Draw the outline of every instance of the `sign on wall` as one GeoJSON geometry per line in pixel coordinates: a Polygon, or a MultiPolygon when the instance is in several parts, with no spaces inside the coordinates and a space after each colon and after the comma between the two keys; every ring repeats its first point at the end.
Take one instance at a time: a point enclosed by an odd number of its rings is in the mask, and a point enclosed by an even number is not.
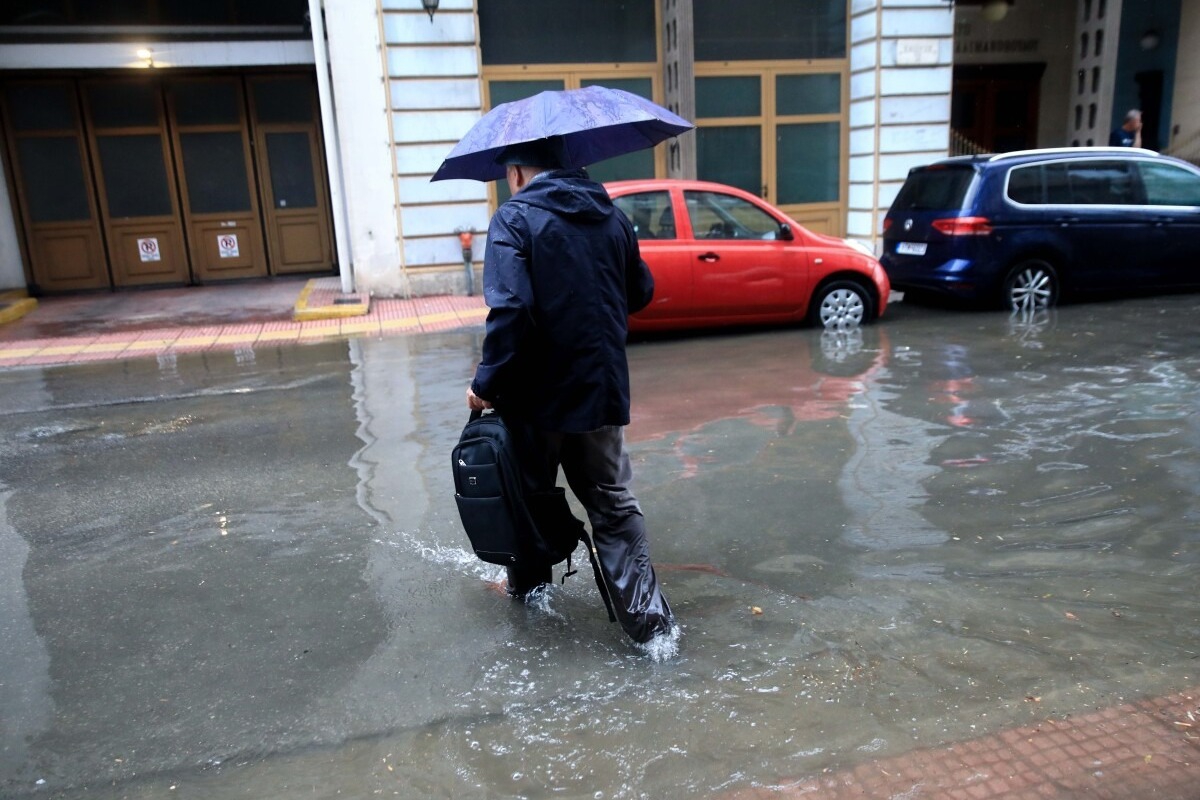
{"type": "Polygon", "coordinates": [[[161,254],[157,238],[140,238],[136,240],[140,259],[143,262],[156,262],[161,260],[161,254]]]}
{"type": "Polygon", "coordinates": [[[219,257],[223,259],[228,258],[235,258],[240,255],[239,248],[238,239],[236,234],[220,234],[217,236],[219,257]]]}

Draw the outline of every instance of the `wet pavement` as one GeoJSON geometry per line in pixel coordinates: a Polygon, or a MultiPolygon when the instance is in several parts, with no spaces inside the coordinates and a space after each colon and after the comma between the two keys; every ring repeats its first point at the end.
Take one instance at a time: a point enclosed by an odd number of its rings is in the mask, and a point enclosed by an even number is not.
{"type": "Polygon", "coordinates": [[[338,277],[309,279],[278,279],[189,288],[97,293],[43,298],[31,309],[9,321],[0,315],[0,367],[42,366],[147,357],[172,358],[182,353],[215,352],[352,337],[375,337],[456,329],[481,323],[487,312],[480,296],[445,296],[406,299],[371,298],[364,293],[342,293],[338,277]]]}
{"type": "Polygon", "coordinates": [[[693,797],[1195,797],[1200,778],[1198,742],[1200,439],[1200,297],[1185,296],[1074,306],[1028,319],[892,305],[884,323],[847,336],[795,328],[650,339],[631,346],[634,417],[627,434],[660,578],[684,628],[677,655],[658,661],[625,641],[585,576],[573,576],[531,607],[512,603],[496,590],[500,571],[472,558],[457,522],[446,460],[466,416],[462,396],[479,349],[480,325],[417,336],[356,336],[80,364],[0,369],[0,625],[0,796],[65,798],[504,797],[672,798],[693,797]]]}

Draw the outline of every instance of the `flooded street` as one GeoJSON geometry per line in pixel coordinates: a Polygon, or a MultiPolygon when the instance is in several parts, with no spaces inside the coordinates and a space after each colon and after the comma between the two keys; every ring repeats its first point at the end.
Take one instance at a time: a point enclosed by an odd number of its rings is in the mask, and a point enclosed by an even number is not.
{"type": "Polygon", "coordinates": [[[608,619],[586,566],[531,607],[515,604],[496,589],[503,572],[471,556],[455,510],[448,454],[467,418],[463,395],[479,351],[480,330],[56,368],[0,370],[0,797],[79,798],[510,797],[631,798],[738,797],[875,759],[1192,687],[1200,676],[1200,295],[1071,306],[1030,319],[894,305],[883,323],[840,337],[805,328],[652,339],[630,347],[634,418],[626,434],[659,578],[683,628],[676,656],[660,660],[636,649],[608,619]]]}

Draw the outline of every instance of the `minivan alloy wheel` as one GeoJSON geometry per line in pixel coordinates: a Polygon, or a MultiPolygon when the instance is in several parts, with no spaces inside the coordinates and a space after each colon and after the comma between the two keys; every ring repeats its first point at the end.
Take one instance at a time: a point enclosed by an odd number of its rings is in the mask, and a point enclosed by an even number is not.
{"type": "Polygon", "coordinates": [[[1054,306],[1058,298],[1058,278],[1053,268],[1047,262],[1037,259],[1023,262],[1010,271],[1004,283],[1003,301],[1008,309],[1022,311],[1044,309],[1054,306]]]}

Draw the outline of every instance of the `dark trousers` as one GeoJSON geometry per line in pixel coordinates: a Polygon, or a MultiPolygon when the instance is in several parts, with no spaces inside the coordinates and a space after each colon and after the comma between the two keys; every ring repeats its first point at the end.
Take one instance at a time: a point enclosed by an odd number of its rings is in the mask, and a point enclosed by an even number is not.
{"type": "MultiPolygon", "coordinates": [[[[506,420],[514,441],[526,491],[548,490],[555,486],[560,465],[571,490],[587,512],[600,566],[614,604],[614,611],[626,634],[640,643],[671,628],[674,619],[666,599],[662,594],[650,559],[641,507],[628,487],[633,471],[624,444],[622,426],[611,426],[587,433],[546,432],[521,422],[506,420]]],[[[525,571],[509,568],[509,587],[519,593],[551,580],[550,569],[525,571]]]]}

